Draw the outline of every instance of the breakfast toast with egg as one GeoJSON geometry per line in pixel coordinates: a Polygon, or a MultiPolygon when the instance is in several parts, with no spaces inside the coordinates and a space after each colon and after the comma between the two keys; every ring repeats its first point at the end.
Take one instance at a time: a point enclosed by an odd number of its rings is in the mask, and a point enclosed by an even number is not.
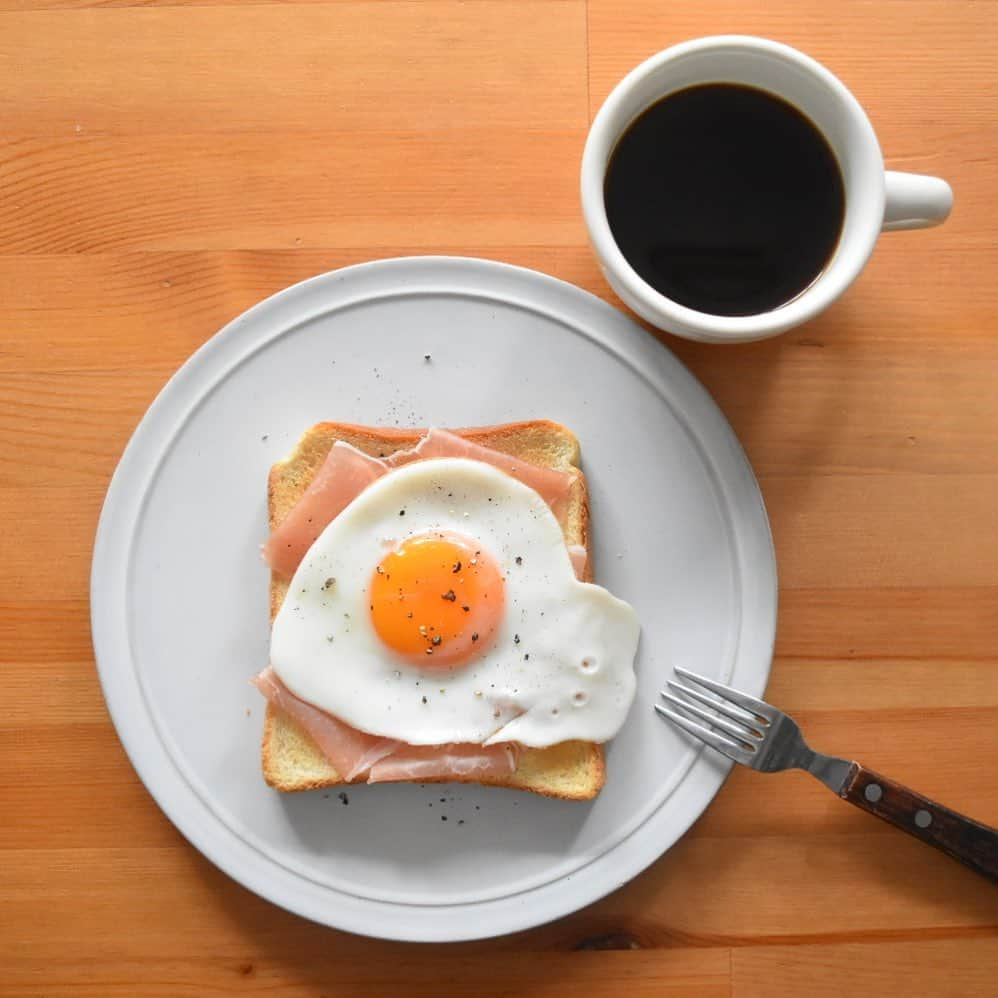
{"type": "MultiPolygon", "coordinates": [[[[272,466],[268,483],[268,506],[271,531],[279,525],[302,496],[337,441],[347,443],[370,457],[384,458],[416,446],[426,431],[377,428],[335,423],[320,423],[305,432],[290,456],[272,466]]],[[[575,473],[563,520],[566,543],[589,549],[589,503],[585,478],[579,467],[579,443],[568,429],[551,421],[539,420],[454,431],[467,440],[545,468],[575,473]]],[[[457,782],[488,783],[564,799],[585,800],[595,797],[606,780],[602,745],[573,739],[545,748],[524,748],[514,772],[500,778],[422,779],[418,782],[457,782]]],[[[304,729],[284,711],[268,702],[262,741],[262,770],[267,783],[279,791],[288,792],[326,788],[347,783],[304,729]]],[[[270,588],[270,612],[272,622],[286,597],[289,581],[274,571],[270,588]]],[[[582,580],[592,581],[591,564],[587,557],[582,580]]]]}

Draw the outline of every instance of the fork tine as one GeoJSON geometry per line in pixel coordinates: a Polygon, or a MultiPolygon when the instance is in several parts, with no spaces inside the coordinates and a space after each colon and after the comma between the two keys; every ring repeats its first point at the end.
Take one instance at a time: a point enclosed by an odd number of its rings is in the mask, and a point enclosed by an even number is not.
{"type": "Polygon", "coordinates": [[[730,701],[771,722],[776,719],[777,713],[774,708],[764,702],[718,682],[690,671],[678,666],[674,666],[674,670],[677,674],[710,690],[725,699],[730,701]]]}
{"type": "Polygon", "coordinates": [[[762,738],[761,734],[727,720],[723,717],[708,712],[663,690],[660,695],[672,704],[730,735],[752,751],[757,747],[756,743],[762,738]]]}
{"type": "Polygon", "coordinates": [[[716,696],[709,696],[695,689],[691,689],[672,680],[667,680],[667,685],[675,691],[712,709],[745,727],[750,728],[761,738],[766,725],[762,724],[755,715],[721,699],[716,696]]]}
{"type": "Polygon", "coordinates": [[[722,736],[696,723],[681,715],[677,711],[656,703],[653,708],[661,715],[685,730],[728,758],[743,764],[749,764],[749,754],[737,744],[722,736]]]}

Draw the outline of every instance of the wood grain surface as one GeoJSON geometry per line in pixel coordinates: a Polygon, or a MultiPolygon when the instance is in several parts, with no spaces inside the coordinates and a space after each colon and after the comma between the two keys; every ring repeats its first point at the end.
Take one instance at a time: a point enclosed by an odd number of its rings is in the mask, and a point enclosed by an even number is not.
{"type": "Polygon", "coordinates": [[[826,62],[866,105],[892,168],[938,173],[953,183],[957,207],[943,228],[885,236],[856,286],[822,318],[773,342],[720,349],[663,338],[712,392],[747,448],[768,504],[779,560],[782,614],[769,698],[795,715],[816,747],[850,756],[982,822],[998,826],[998,80],[998,3],[988,0],[770,0],[766,3],[638,0],[343,0],[327,2],[0,0],[0,650],[4,676],[0,736],[0,993],[15,995],[390,994],[573,995],[998,995],[998,890],[959,865],[838,800],[806,775],[736,772],[692,831],[642,876],[594,906],[539,929],[492,941],[441,946],[395,945],[328,930],[281,911],[238,886],[199,855],[162,815],[132,770],[109,721],[96,677],[88,627],[88,570],[104,490],[131,431],[169,375],[225,322],[269,293],[317,272],[375,257],[432,252],[483,256],[541,269],[614,301],[587,247],[577,195],[578,164],[589,120],[614,83],[642,57],[686,37],[737,30],[786,40],[826,62]]]}

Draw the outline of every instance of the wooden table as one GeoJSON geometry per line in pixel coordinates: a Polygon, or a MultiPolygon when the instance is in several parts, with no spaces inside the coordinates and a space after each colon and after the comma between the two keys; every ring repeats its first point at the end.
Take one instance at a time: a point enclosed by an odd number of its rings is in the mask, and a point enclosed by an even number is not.
{"type": "Polygon", "coordinates": [[[776,341],[726,349],[665,340],[707,385],[745,443],[769,507],[781,571],[781,618],[769,698],[795,713],[817,746],[854,757],[988,823],[998,825],[998,208],[998,3],[955,0],[723,3],[604,0],[457,0],[285,3],[0,0],[0,514],[4,517],[0,620],[4,696],[0,720],[0,991],[6,994],[382,994],[681,995],[998,994],[998,891],[952,862],[838,801],[810,777],[736,772],[692,832],[642,876],[604,901],[556,923],[512,937],[452,946],[392,945],[310,925],[245,891],[202,858],[162,815],[128,764],[103,706],[88,634],[88,575],[92,538],[106,485],[132,429],[169,375],[227,320],[269,293],[312,274],[373,257],[426,253],[474,254],[541,269],[613,300],[587,247],[577,195],[578,162],[589,120],[617,78],[647,54],[681,39],[729,30],[772,36],[809,51],[842,77],[868,109],[893,167],[941,174],[955,187],[956,210],[942,229],[885,237],[857,286],[823,318],[776,341]]]}

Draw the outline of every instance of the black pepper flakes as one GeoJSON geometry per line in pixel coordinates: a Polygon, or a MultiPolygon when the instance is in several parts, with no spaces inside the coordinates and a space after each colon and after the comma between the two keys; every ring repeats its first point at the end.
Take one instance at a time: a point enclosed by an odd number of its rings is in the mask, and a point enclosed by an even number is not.
{"type": "Polygon", "coordinates": [[[341,791],[337,795],[338,798],[345,807],[349,804],[349,798],[346,792],[341,791]]]}
{"type": "Polygon", "coordinates": [[[422,696],[421,700],[423,704],[427,704],[428,701],[426,695],[422,696]]]}
{"type": "Polygon", "coordinates": [[[441,821],[447,821],[448,819],[446,815],[441,815],[441,821]]]}
{"type": "Polygon", "coordinates": [[[461,609],[465,612],[470,612],[470,606],[468,605],[462,605],[461,609]]]}
{"type": "Polygon", "coordinates": [[[323,585],[323,589],[327,591],[331,589],[335,586],[336,582],[335,577],[330,577],[325,580],[323,585]]]}
{"type": "Polygon", "coordinates": [[[441,645],[442,639],[440,635],[434,635],[431,639],[431,645],[436,646],[441,645]]]}
{"type": "Polygon", "coordinates": [[[463,825],[465,822],[465,820],[463,819],[459,819],[457,823],[459,825],[463,825]]]}
{"type": "Polygon", "coordinates": [[[406,512],[405,509],[403,509],[399,511],[399,515],[400,517],[405,516],[406,512]]]}
{"type": "Polygon", "coordinates": [[[459,559],[455,564],[452,569],[452,574],[456,574],[460,572],[462,567],[462,563],[459,559]]]}
{"type": "Polygon", "coordinates": [[[430,362],[431,360],[431,354],[427,353],[428,354],[424,354],[424,362],[430,362]]]}
{"type": "Polygon", "coordinates": [[[516,566],[517,565],[522,565],[523,561],[522,557],[518,555],[515,559],[516,566]]]}
{"type": "Polygon", "coordinates": [[[476,632],[474,632],[471,637],[472,642],[477,642],[479,639],[479,634],[476,632]]]}
{"type": "Polygon", "coordinates": [[[520,642],[520,638],[519,634],[514,634],[514,644],[519,644],[520,642]]]}
{"type": "Polygon", "coordinates": [[[447,601],[452,602],[456,602],[456,595],[453,589],[449,589],[446,593],[442,594],[441,598],[447,601]]]}
{"type": "Polygon", "coordinates": [[[528,653],[524,655],[524,661],[530,660],[529,659],[529,653],[528,653]]]}

